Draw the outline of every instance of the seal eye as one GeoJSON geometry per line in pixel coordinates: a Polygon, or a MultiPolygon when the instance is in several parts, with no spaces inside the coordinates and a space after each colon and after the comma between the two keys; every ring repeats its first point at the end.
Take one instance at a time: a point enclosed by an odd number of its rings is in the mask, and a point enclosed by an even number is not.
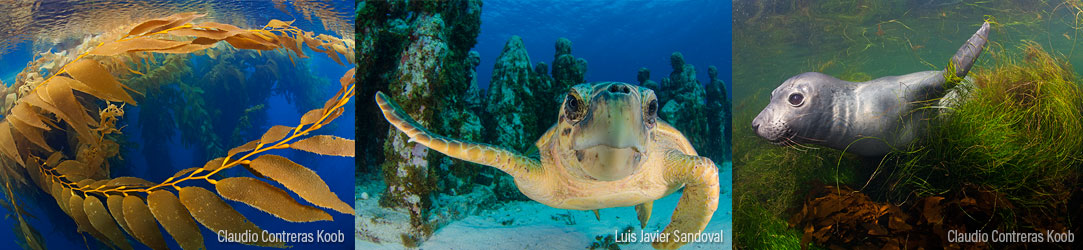
{"type": "Polygon", "coordinates": [[[577,121],[582,118],[582,104],[578,97],[572,94],[568,94],[565,99],[564,109],[565,117],[569,120],[573,122],[577,121]]]}
{"type": "Polygon", "coordinates": [[[799,106],[803,104],[804,98],[803,94],[797,93],[793,93],[788,97],[788,101],[791,105],[795,106],[799,106]]]}

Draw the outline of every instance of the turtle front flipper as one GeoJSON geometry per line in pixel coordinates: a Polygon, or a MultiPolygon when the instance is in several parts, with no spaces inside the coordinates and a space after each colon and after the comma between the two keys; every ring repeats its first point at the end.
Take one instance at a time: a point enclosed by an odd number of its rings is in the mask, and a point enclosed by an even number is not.
{"type": "Polygon", "coordinates": [[[664,229],[663,234],[669,234],[666,241],[652,243],[654,248],[661,249],[676,249],[693,239],[686,236],[684,239],[676,237],[685,234],[695,234],[701,232],[706,226],[717,208],[720,194],[719,180],[717,167],[710,158],[683,154],[677,151],[671,151],[666,154],[665,160],[665,180],[672,185],[685,185],[683,193],[674,212],[669,225],[664,229]]]}
{"type": "Polygon", "coordinates": [[[379,91],[376,96],[376,100],[386,120],[399,130],[406,134],[411,140],[451,157],[479,164],[490,166],[501,170],[517,179],[530,175],[536,176],[541,170],[540,160],[524,156],[508,149],[496,146],[453,139],[436,134],[423,127],[383,93],[379,91]]]}

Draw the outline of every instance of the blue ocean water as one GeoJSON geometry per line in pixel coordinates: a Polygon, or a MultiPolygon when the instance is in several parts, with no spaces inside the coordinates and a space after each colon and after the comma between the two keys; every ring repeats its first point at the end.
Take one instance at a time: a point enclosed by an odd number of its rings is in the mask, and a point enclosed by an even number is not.
{"type": "Polygon", "coordinates": [[[730,38],[731,28],[731,1],[695,0],[657,1],[558,1],[530,0],[525,1],[485,1],[482,7],[481,31],[474,49],[480,53],[482,61],[477,69],[479,86],[483,88],[487,87],[492,73],[492,66],[509,37],[516,35],[521,36],[534,64],[540,61],[552,65],[556,39],[563,37],[572,41],[572,55],[588,60],[587,81],[619,81],[636,84],[636,73],[639,68],[645,67],[651,70],[651,79],[657,81],[666,76],[672,71],[669,59],[672,52],[681,52],[687,64],[695,65],[700,83],[708,82],[707,69],[710,64],[719,68],[719,78],[726,82],[728,89],[732,89],[730,72],[732,43],[730,38]]]}
{"type": "MultiPolygon", "coordinates": [[[[698,81],[702,84],[710,82],[706,69],[712,65],[719,69],[719,78],[726,83],[727,94],[732,98],[731,72],[731,5],[729,1],[487,1],[483,4],[481,18],[481,31],[474,49],[481,54],[481,62],[477,70],[479,87],[486,89],[492,76],[493,65],[510,37],[514,35],[521,37],[530,55],[531,63],[544,62],[552,66],[556,39],[563,37],[572,41],[572,56],[588,60],[585,82],[606,81],[619,81],[636,84],[636,71],[643,66],[651,70],[651,80],[659,82],[671,73],[670,56],[674,51],[682,53],[686,63],[695,66],[698,81]]],[[[593,235],[611,234],[623,224],[636,219],[632,208],[613,208],[601,210],[601,220],[597,222],[590,212],[557,209],[528,202],[512,203],[501,211],[494,212],[490,217],[510,216],[520,218],[516,226],[504,227],[474,217],[454,223],[439,231],[424,246],[439,248],[458,246],[467,240],[453,238],[460,237],[471,239],[476,236],[461,235],[462,227],[476,234],[500,234],[508,242],[487,246],[492,248],[515,247],[532,244],[539,239],[565,239],[569,241],[550,245],[555,248],[579,247],[581,234],[593,235]],[[579,225],[569,226],[549,221],[549,216],[563,216],[580,219],[579,225]],[[542,219],[525,219],[525,217],[539,217],[542,219]]],[[[721,197],[718,208],[704,232],[724,231],[724,244],[688,244],[687,249],[729,249],[732,245],[732,163],[716,159],[720,170],[721,197]]],[[[656,231],[669,222],[680,191],[657,201],[647,232],[656,231]]],[[[623,249],[651,248],[649,244],[632,244],[619,246],[623,249]]]]}
{"type": "MultiPolygon", "coordinates": [[[[238,138],[231,138],[232,127],[219,128],[213,132],[226,141],[247,141],[259,139],[262,132],[274,125],[296,126],[304,111],[320,107],[308,105],[301,107],[300,101],[285,92],[306,88],[321,106],[339,90],[339,80],[353,65],[339,65],[327,56],[305,48],[306,59],[295,59],[301,74],[312,78],[275,79],[270,83],[262,82],[262,86],[282,87],[291,89],[269,91],[258,114],[252,114],[252,127],[240,133],[238,138]]],[[[119,157],[112,166],[112,177],[135,176],[157,183],[162,181],[183,169],[202,166],[206,161],[223,155],[204,155],[199,148],[207,145],[184,145],[181,138],[181,124],[175,124],[175,130],[170,138],[164,141],[150,140],[140,117],[147,115],[142,101],[139,106],[126,105],[125,115],[117,125],[124,136],[119,157]],[[150,146],[168,155],[148,153],[150,146]]],[[[319,34],[341,36],[323,26],[318,16],[307,19],[299,10],[288,8],[286,13],[268,1],[235,2],[225,1],[216,3],[197,3],[187,2],[145,3],[150,7],[162,7],[158,11],[164,16],[177,12],[192,11],[234,15],[232,19],[218,19],[213,21],[233,24],[243,28],[258,28],[272,19],[296,20],[292,26],[319,34]]],[[[54,249],[96,249],[105,247],[88,235],[77,233],[74,221],[61,211],[51,196],[39,190],[24,190],[15,193],[20,205],[34,217],[24,217],[30,225],[41,233],[46,247],[54,249]]],[[[256,225],[269,232],[312,233],[322,232],[342,235],[341,243],[288,243],[296,249],[349,249],[353,247],[353,216],[325,209],[334,221],[303,223],[288,222],[243,203],[226,200],[228,204],[256,225]]],[[[352,203],[354,179],[353,174],[354,158],[321,155],[286,149],[270,152],[290,159],[315,171],[341,200],[352,203]]],[[[0,56],[0,80],[10,86],[16,75],[38,53],[50,50],[57,52],[56,48],[33,44],[32,39],[15,44],[13,49],[0,56]]],[[[351,100],[340,117],[310,135],[331,135],[354,139],[355,101],[351,100]]],[[[18,229],[18,222],[8,209],[0,209],[5,216],[4,226],[0,226],[0,242],[7,244],[3,249],[17,249],[14,229],[18,229]]],[[[251,246],[219,241],[216,233],[200,225],[206,249],[257,249],[251,246]]],[[[194,78],[176,79],[194,85],[204,77],[207,70],[200,68],[214,64],[215,60],[205,56],[193,56],[188,62],[194,70],[194,78]]],[[[233,95],[208,91],[203,93],[203,98],[218,106],[208,106],[208,110],[237,105],[250,105],[237,102],[233,95]]],[[[266,63],[269,59],[257,56],[240,60],[244,63],[235,66],[249,79],[267,79],[255,74],[255,68],[266,63]]],[[[341,12],[352,24],[353,3],[348,1],[327,2],[321,8],[341,12]]],[[[253,177],[247,171],[237,168],[221,172],[219,179],[236,176],[253,177]]],[[[237,113],[210,114],[215,123],[239,117],[237,113]]],[[[198,186],[213,191],[215,186],[199,181],[187,181],[182,186],[198,186]]],[[[65,13],[75,17],[102,9],[84,8],[65,13]]],[[[169,234],[159,227],[171,249],[181,249],[169,234]]],[[[247,82],[213,82],[222,86],[247,84],[254,85],[251,80],[247,82]]],[[[148,249],[129,235],[128,241],[137,249],[148,249]]],[[[288,60],[277,62],[285,68],[290,68],[288,60]]],[[[227,150],[238,145],[220,145],[227,150]]],[[[289,192],[304,205],[308,203],[289,192]]],[[[277,187],[284,189],[279,183],[268,181],[277,187]]],[[[164,88],[177,88],[174,82],[164,88]]]]}

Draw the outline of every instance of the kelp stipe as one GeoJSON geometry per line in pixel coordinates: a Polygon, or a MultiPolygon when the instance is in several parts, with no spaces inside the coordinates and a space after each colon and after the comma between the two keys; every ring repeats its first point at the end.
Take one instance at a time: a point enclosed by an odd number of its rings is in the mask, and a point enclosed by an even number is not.
{"type": "MultiPolygon", "coordinates": [[[[0,125],[0,151],[5,193],[13,211],[20,211],[12,190],[12,184],[27,184],[26,176],[53,197],[60,208],[75,221],[79,232],[85,232],[112,248],[131,249],[126,234],[153,249],[166,249],[166,241],[158,227],[159,222],[183,249],[202,249],[204,240],[196,221],[213,231],[262,231],[221,198],[241,202],[287,221],[307,222],[333,219],[323,208],[352,215],[352,207],[334,194],[320,176],[311,170],[284,157],[267,153],[287,148],[325,155],[354,157],[354,140],[325,135],[307,136],[339,117],[354,94],[354,69],[349,70],[340,80],[340,90],[321,107],[305,113],[296,126],[273,126],[258,139],[232,149],[225,156],[207,162],[204,166],[185,169],[158,183],[131,176],[110,178],[108,159],[118,154],[119,145],[107,136],[120,133],[115,123],[123,114],[122,105],[137,103],[129,92],[143,95],[118,81],[111,71],[140,75],[155,71],[149,67],[140,69],[148,53],[202,53],[222,40],[238,49],[289,51],[304,59],[301,45],[327,55],[340,64],[339,56],[345,56],[352,64],[352,42],[325,35],[318,35],[295,28],[288,22],[272,20],[262,29],[248,30],[225,24],[210,22],[196,24],[191,21],[203,15],[184,13],[140,23],[116,40],[99,43],[62,66],[44,80],[26,81],[0,125]],[[217,172],[241,165],[258,178],[214,176],[217,172]],[[268,183],[268,179],[277,182],[314,206],[305,205],[293,199],[287,192],[268,183]],[[216,192],[189,185],[194,181],[203,180],[215,186],[216,192]],[[102,104],[95,117],[89,107],[102,104]]],[[[44,248],[40,235],[22,220],[23,213],[18,212],[20,224],[18,233],[29,248],[44,248]]],[[[262,241],[245,243],[259,246],[286,247],[285,243],[260,237],[262,241]]]]}

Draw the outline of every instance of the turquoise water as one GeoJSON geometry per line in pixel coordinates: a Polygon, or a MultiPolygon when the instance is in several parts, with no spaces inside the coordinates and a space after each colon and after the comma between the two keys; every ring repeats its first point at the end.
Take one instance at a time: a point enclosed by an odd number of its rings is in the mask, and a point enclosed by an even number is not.
{"type": "MultiPolygon", "coordinates": [[[[375,40],[371,55],[360,56],[374,60],[369,77],[359,76],[364,85],[358,95],[371,98],[378,90],[390,96],[412,115],[431,116],[419,118],[431,130],[448,137],[508,147],[529,155],[530,145],[557,120],[559,104],[570,89],[554,84],[547,87],[532,81],[538,78],[557,78],[558,40],[565,37],[570,43],[572,59],[587,64],[580,83],[615,81],[638,85],[637,73],[642,67],[651,70],[649,80],[656,82],[683,72],[675,72],[671,56],[676,52],[683,54],[683,69],[694,68],[692,83],[701,89],[710,82],[709,66],[718,68],[718,81],[725,87],[727,100],[730,94],[730,5],[725,1],[484,1],[476,9],[469,3],[450,3],[431,12],[423,6],[409,6],[368,1],[363,14],[386,7],[392,14],[360,17],[359,26],[358,44],[375,40]],[[403,28],[430,27],[424,20],[437,11],[444,30],[463,31],[433,35],[403,28]],[[446,58],[432,67],[425,63],[434,42],[447,42],[446,58]],[[456,69],[465,63],[468,79],[455,78],[460,72],[442,73],[447,69],[456,69]],[[499,94],[511,105],[495,107],[494,94],[499,94]],[[476,61],[470,57],[459,63],[454,56],[476,52],[476,61]],[[547,120],[548,124],[530,124],[534,120],[547,120]],[[409,92],[419,86],[431,91],[409,92]],[[469,116],[477,117],[478,123],[469,123],[469,116]],[[420,71],[427,74],[402,73],[420,71]]],[[[525,197],[507,174],[490,167],[466,163],[409,143],[402,145],[390,140],[400,133],[389,126],[375,105],[362,103],[360,119],[374,123],[359,123],[359,144],[371,157],[359,157],[357,193],[357,249],[396,249],[405,246],[427,249],[558,249],[609,248],[617,231],[627,228],[641,229],[633,207],[601,208],[597,219],[593,212],[551,208],[525,197]]],[[[696,151],[717,163],[721,187],[719,205],[704,232],[723,232],[723,243],[688,244],[687,249],[729,249],[732,241],[731,185],[732,165],[720,148],[696,147],[696,151]]],[[[652,216],[643,232],[656,232],[668,225],[681,191],[655,201],[652,216]]],[[[721,100],[701,97],[686,110],[671,109],[680,118],[664,120],[673,124],[693,124],[695,119],[722,114],[694,111],[691,107],[721,100]]],[[[694,95],[676,84],[656,87],[655,91],[694,95]]],[[[651,249],[651,245],[638,242],[612,245],[624,249],[651,249]]],[[[707,142],[708,132],[682,131],[691,139],[707,142]]],[[[677,97],[661,97],[659,107],[677,97]]],[[[713,128],[725,127],[728,122],[712,123],[713,128]]]]}

